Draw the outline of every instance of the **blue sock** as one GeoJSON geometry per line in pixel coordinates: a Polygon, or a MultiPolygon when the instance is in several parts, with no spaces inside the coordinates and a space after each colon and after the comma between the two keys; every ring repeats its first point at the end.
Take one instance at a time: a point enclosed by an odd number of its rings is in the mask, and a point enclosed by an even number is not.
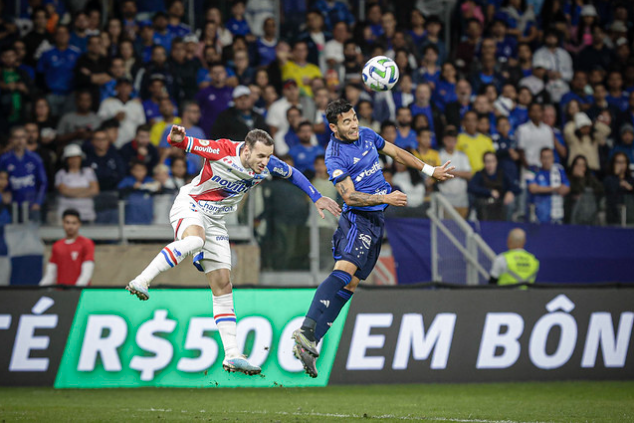
{"type": "Polygon", "coordinates": [[[317,342],[319,342],[330,328],[338,316],[341,310],[353,295],[353,292],[345,289],[342,289],[337,292],[334,299],[330,303],[329,307],[326,308],[317,322],[314,335],[317,342]]]}
{"type": "Polygon", "coordinates": [[[314,340],[314,331],[316,324],[320,319],[325,310],[329,308],[330,304],[336,301],[337,293],[351,281],[352,276],[345,272],[338,270],[334,270],[327,279],[322,282],[317,289],[304,321],[302,328],[305,334],[310,340],[314,340]]]}

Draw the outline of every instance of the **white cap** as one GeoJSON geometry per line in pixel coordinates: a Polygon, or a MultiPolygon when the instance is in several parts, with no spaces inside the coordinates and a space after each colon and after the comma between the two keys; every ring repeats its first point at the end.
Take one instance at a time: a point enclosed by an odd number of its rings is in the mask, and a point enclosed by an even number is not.
{"type": "Polygon", "coordinates": [[[79,156],[83,158],[84,154],[80,146],[76,144],[68,144],[64,149],[63,154],[63,158],[64,160],[68,158],[73,157],[79,156]]]}
{"type": "Polygon", "coordinates": [[[532,66],[534,68],[538,68],[540,67],[546,70],[551,70],[551,63],[550,61],[543,58],[538,57],[533,59],[532,66]]]}
{"type": "Polygon", "coordinates": [[[584,17],[589,16],[597,17],[598,15],[596,10],[594,6],[592,5],[584,5],[580,13],[580,16],[584,17]]]}
{"type": "Polygon", "coordinates": [[[576,129],[579,129],[585,126],[591,126],[592,122],[586,113],[581,112],[577,112],[574,117],[574,121],[576,129]]]}
{"type": "Polygon", "coordinates": [[[183,40],[184,43],[188,43],[192,42],[195,43],[199,43],[199,38],[194,34],[189,34],[184,37],[183,40]]]}
{"type": "Polygon", "coordinates": [[[250,95],[251,93],[250,89],[246,86],[242,85],[240,85],[235,87],[232,94],[232,98],[235,99],[245,95],[250,95]]]}

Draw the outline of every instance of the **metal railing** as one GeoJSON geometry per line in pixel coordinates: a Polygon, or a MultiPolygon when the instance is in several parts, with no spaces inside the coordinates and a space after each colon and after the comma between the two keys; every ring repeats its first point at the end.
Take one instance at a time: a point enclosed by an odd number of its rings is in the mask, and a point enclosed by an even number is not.
{"type": "Polygon", "coordinates": [[[428,212],[428,216],[431,221],[431,254],[432,280],[438,282],[454,282],[458,283],[466,280],[467,285],[476,285],[488,282],[490,266],[496,255],[484,240],[473,229],[470,225],[451,205],[448,200],[439,193],[433,193],[431,197],[431,206],[428,212]]]}

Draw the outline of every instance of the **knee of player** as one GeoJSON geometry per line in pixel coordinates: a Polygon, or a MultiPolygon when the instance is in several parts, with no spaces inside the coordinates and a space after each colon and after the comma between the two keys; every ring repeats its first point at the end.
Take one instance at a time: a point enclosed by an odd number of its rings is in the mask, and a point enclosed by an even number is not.
{"type": "Polygon", "coordinates": [[[345,289],[351,291],[351,292],[355,292],[356,289],[360,281],[361,280],[357,277],[353,276],[350,283],[347,285],[346,285],[345,289]]]}
{"type": "Polygon", "coordinates": [[[195,235],[189,235],[191,236],[186,236],[184,239],[190,244],[192,248],[192,252],[194,252],[197,250],[201,249],[204,245],[204,239],[199,236],[195,235]]]}

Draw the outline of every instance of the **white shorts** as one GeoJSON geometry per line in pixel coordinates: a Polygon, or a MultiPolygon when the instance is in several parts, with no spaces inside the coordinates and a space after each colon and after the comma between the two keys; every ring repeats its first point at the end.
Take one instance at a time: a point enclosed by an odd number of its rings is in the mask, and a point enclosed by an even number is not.
{"type": "MultiPolygon", "coordinates": [[[[175,239],[180,240],[185,229],[192,225],[202,226],[205,232],[205,242],[202,251],[203,257],[200,261],[205,273],[220,269],[231,269],[231,253],[228,233],[225,225],[224,216],[212,217],[200,211],[197,204],[188,194],[178,194],[170,211],[170,223],[174,229],[175,239]]],[[[198,252],[194,252],[193,255],[195,258],[198,252]]]]}

